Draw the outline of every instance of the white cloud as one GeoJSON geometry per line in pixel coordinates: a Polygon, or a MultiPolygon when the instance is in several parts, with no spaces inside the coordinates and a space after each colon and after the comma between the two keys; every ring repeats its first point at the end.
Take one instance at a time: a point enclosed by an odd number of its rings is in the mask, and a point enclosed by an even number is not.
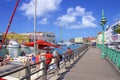
{"type": "Polygon", "coordinates": [[[87,27],[91,26],[89,27],[95,27],[97,25],[95,24],[94,23],[95,19],[92,15],[88,14],[90,15],[86,15],[82,17],[82,22],[83,26],[87,27]]]}
{"type": "MultiPolygon", "coordinates": [[[[37,16],[40,17],[46,15],[48,15],[48,13],[58,10],[59,6],[59,4],[60,4],[62,0],[37,0],[37,16]]],[[[27,3],[23,3],[21,7],[20,5],[20,10],[24,12],[24,16],[25,15],[29,18],[33,17],[34,15],[34,8],[35,0],[29,0],[31,1],[27,3]]]]}
{"type": "Polygon", "coordinates": [[[72,23],[76,21],[76,17],[68,15],[63,15],[63,16],[58,18],[58,20],[60,20],[66,23],[72,23]]]}
{"type": "Polygon", "coordinates": [[[85,8],[79,7],[81,6],[76,6],[75,8],[71,7],[73,8],[68,8],[67,12],[68,13],[57,18],[57,21],[54,23],[58,26],[59,26],[71,29],[76,29],[90,27],[96,27],[97,25],[96,26],[95,21],[96,19],[92,16],[92,12],[86,12],[85,8]]]}
{"type": "Polygon", "coordinates": [[[37,23],[44,25],[49,23],[47,18],[44,18],[37,23]]]}

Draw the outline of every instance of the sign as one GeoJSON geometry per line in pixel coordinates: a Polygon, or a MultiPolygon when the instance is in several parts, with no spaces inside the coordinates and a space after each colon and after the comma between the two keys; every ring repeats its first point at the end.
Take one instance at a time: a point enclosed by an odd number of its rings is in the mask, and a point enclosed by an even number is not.
{"type": "Polygon", "coordinates": [[[120,42],[120,35],[116,34],[117,35],[113,35],[112,38],[112,42],[120,42]]]}

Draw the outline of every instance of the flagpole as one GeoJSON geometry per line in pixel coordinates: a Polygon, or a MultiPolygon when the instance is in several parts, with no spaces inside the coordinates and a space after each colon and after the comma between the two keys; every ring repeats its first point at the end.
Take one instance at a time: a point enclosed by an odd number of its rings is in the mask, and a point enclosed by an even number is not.
{"type": "Polygon", "coordinates": [[[36,53],[36,10],[37,4],[37,0],[35,0],[34,11],[34,56],[36,53]]]}

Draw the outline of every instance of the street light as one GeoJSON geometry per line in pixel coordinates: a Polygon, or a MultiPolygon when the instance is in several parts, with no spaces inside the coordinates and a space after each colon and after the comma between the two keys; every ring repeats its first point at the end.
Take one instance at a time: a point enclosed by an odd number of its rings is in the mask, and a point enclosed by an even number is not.
{"type": "Polygon", "coordinates": [[[102,19],[100,23],[101,27],[102,25],[102,31],[103,29],[102,34],[102,52],[101,57],[103,58],[107,57],[106,56],[104,52],[104,40],[105,42],[104,37],[104,25],[105,25],[107,21],[104,15],[104,10],[102,10],[102,19]]]}

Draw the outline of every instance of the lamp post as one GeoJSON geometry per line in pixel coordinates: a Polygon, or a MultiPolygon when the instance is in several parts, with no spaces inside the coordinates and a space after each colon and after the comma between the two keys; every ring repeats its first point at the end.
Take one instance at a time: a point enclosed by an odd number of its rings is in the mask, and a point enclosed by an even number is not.
{"type": "Polygon", "coordinates": [[[102,19],[100,23],[101,27],[102,25],[102,31],[103,29],[102,34],[102,52],[101,57],[104,58],[106,57],[106,54],[104,52],[104,41],[105,43],[104,36],[104,25],[105,25],[107,21],[104,15],[104,10],[102,10],[102,19]]]}

